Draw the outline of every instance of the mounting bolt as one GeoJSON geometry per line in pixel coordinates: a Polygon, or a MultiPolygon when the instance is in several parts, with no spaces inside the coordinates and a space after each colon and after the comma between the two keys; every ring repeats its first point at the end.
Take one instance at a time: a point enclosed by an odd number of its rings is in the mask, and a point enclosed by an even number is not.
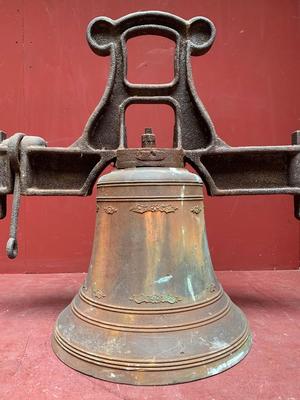
{"type": "Polygon", "coordinates": [[[152,148],[156,147],[156,138],[152,131],[152,128],[145,128],[145,130],[143,134],[142,135],[142,148],[152,148]]]}

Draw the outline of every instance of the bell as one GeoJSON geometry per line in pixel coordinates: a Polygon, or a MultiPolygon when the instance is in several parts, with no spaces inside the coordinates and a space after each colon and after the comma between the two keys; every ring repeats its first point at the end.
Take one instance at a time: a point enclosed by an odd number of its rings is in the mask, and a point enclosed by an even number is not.
{"type": "Polygon", "coordinates": [[[183,168],[165,167],[121,168],[100,178],[97,184],[97,214],[92,256],[88,274],[82,286],[72,302],[60,315],[57,321],[52,342],[54,351],[64,363],[81,372],[104,380],[137,385],[159,385],[191,381],[217,374],[231,367],[243,359],[250,349],[251,335],[244,315],[223,290],[214,273],[208,247],[205,227],[202,182],[199,177],[183,168]]]}
{"type": "Polygon", "coordinates": [[[53,350],[65,364],[88,375],[113,382],[140,385],[159,385],[192,381],[220,373],[236,364],[246,356],[251,346],[251,335],[245,316],[223,290],[214,273],[205,230],[203,196],[201,176],[210,196],[273,194],[286,194],[294,196],[295,217],[300,219],[300,130],[293,133],[291,146],[266,146],[232,147],[225,143],[217,133],[194,87],[190,57],[204,55],[213,44],[216,31],[213,23],[205,17],[196,17],[188,20],[160,11],[142,11],[113,20],[106,17],[96,17],[87,27],[87,40],[92,50],[98,55],[111,57],[110,73],[103,97],[90,117],[81,136],[69,147],[49,147],[43,138],[17,133],[6,139],[6,134],[0,130],[0,220],[6,215],[6,195],[13,193],[12,209],[7,254],[9,258],[15,258],[18,252],[17,231],[21,195],[67,195],[86,196],[91,194],[95,181],[109,164],[113,164],[117,170],[100,178],[97,184],[97,214],[92,257],[88,273],[84,283],[70,305],[58,317],[52,338],[53,350]],[[160,35],[175,42],[174,65],[174,78],[171,82],[158,84],[130,83],[127,78],[127,39],[148,34],[160,35]],[[142,136],[142,146],[137,148],[127,147],[125,112],[131,104],[164,104],[173,108],[175,119],[172,148],[156,148],[155,136],[149,127],[142,136]],[[184,167],[186,163],[192,166],[198,175],[189,172],[184,167]]]}

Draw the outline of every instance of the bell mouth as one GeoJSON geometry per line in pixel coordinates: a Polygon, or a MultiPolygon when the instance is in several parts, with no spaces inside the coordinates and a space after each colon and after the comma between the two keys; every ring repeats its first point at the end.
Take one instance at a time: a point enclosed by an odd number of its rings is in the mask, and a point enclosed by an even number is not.
{"type": "MultiPolygon", "coordinates": [[[[52,347],[54,352],[61,361],[70,367],[87,375],[100,379],[113,382],[140,386],[177,384],[206,378],[223,372],[240,362],[248,353],[251,347],[252,339],[246,320],[241,311],[232,303],[233,313],[237,313],[244,327],[244,331],[230,343],[225,344],[222,339],[215,336],[212,341],[216,348],[219,341],[220,348],[207,353],[196,352],[193,348],[194,356],[186,357],[182,354],[178,354],[176,359],[159,359],[159,356],[148,359],[131,359],[127,356],[133,349],[125,346],[121,351],[117,351],[118,357],[112,357],[107,354],[90,351],[92,342],[98,337],[88,324],[80,322],[80,329],[78,329],[78,322],[69,307],[59,317],[52,339],[52,347]],[[73,335],[66,336],[66,330],[61,329],[62,325],[66,325],[66,320],[68,327],[77,326],[76,331],[73,335]],[[85,341],[85,349],[84,347],[83,336],[85,341]],[[77,344],[75,339],[80,340],[77,344]]],[[[114,331],[115,340],[107,340],[103,338],[100,347],[108,349],[113,346],[118,347],[120,343],[125,343],[129,338],[128,333],[114,331]]],[[[150,344],[149,338],[147,345],[155,349],[158,340],[165,342],[161,332],[159,337],[154,335],[150,344]]],[[[178,344],[178,337],[171,338],[169,333],[165,332],[166,340],[178,344]]],[[[189,337],[199,336],[199,330],[189,331],[189,337]]],[[[140,340],[136,341],[137,353],[143,338],[141,334],[140,340]]],[[[213,335],[215,335],[217,330],[221,332],[220,326],[226,322],[222,320],[213,335]]]]}

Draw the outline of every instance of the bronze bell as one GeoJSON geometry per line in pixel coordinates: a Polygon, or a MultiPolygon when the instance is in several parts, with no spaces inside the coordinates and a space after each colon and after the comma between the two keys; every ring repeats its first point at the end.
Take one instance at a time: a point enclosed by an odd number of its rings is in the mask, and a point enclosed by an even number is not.
{"type": "Polygon", "coordinates": [[[92,257],[87,278],[72,302],[58,317],[52,340],[54,352],[67,365],[86,374],[110,381],[140,385],[155,385],[185,382],[207,377],[226,370],[240,361],[250,349],[251,336],[245,316],[230,300],[215,277],[210,257],[205,230],[202,179],[210,196],[272,194],[288,194],[294,196],[295,217],[300,219],[300,130],[293,133],[291,146],[271,146],[231,147],[218,136],[210,119],[195,90],[191,73],[190,56],[204,55],[213,44],[216,32],[213,23],[205,17],[196,17],[188,21],[164,12],[150,11],[131,14],[114,21],[106,17],[95,18],[88,26],[87,39],[92,50],[98,55],[111,57],[110,77],[103,97],[90,118],[81,136],[69,148],[49,147],[44,139],[19,133],[7,138],[0,130],[0,219],[6,216],[6,195],[14,193],[7,253],[10,258],[15,258],[18,250],[17,241],[18,214],[21,195],[67,195],[86,196],[91,194],[94,184],[101,173],[111,163],[118,169],[99,179],[97,185],[97,216],[92,257]],[[165,84],[132,84],[127,80],[126,41],[132,37],[146,34],[153,34],[167,37],[176,43],[173,81],[165,84]],[[127,148],[125,114],[127,106],[138,103],[149,104],[157,103],[170,105],[175,112],[174,143],[172,148],[156,148],[155,136],[149,128],[142,137],[142,146],[138,148],[127,148]],[[199,175],[190,173],[184,168],[185,164],[191,165],[199,175]]]}
{"type": "MultiPolygon", "coordinates": [[[[207,242],[205,225],[202,183],[200,178],[183,168],[167,167],[122,168],[102,177],[97,181],[97,214],[93,250],[88,275],[83,285],[71,304],[61,313],[56,324],[52,343],[54,351],[62,361],[73,368],[92,376],[111,381],[140,385],[158,385],[190,381],[210,376],[225,370],[237,363],[248,353],[251,343],[251,335],[244,315],[223,290],[214,273],[207,242]]],[[[143,138],[143,144],[149,144],[149,132],[143,138]]]]}

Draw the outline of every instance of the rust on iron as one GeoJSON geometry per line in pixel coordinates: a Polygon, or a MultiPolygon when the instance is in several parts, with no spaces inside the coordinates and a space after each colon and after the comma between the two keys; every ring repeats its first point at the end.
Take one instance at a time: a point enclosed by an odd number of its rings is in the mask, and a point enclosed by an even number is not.
{"type": "Polygon", "coordinates": [[[117,170],[101,178],[97,185],[96,223],[93,250],[89,271],[82,288],[68,307],[59,316],[52,339],[53,348],[58,357],[72,368],[101,379],[138,385],[167,384],[190,381],[214,375],[231,367],[245,357],[251,346],[251,334],[245,317],[224,292],[214,273],[210,257],[204,223],[202,179],[210,196],[270,194],[288,194],[294,196],[295,217],[300,219],[300,130],[292,134],[292,145],[270,146],[231,147],[220,138],[194,88],[190,62],[190,57],[204,55],[213,44],[216,31],[212,22],[203,16],[187,20],[161,11],[148,11],[131,14],[116,20],[105,17],[96,17],[87,27],[87,40],[92,50],[99,56],[111,56],[111,66],[106,90],[103,97],[88,121],[80,137],[69,148],[49,147],[43,138],[17,133],[10,137],[0,131],[0,219],[6,216],[6,195],[14,195],[7,252],[10,258],[16,258],[18,217],[21,195],[64,195],[89,196],[98,177],[109,164],[113,164],[117,170]],[[149,34],[160,35],[175,41],[174,79],[166,84],[131,84],[127,78],[127,59],[126,42],[132,37],[149,34]],[[128,149],[125,122],[125,111],[130,104],[153,104],[157,103],[170,105],[176,114],[172,148],[156,148],[155,133],[148,127],[142,135],[141,147],[128,149]],[[187,164],[193,166],[199,176],[190,173],[183,168],[187,164]]]}
{"type": "Polygon", "coordinates": [[[298,200],[300,195],[299,168],[298,158],[300,153],[299,130],[293,134],[293,145],[271,146],[231,147],[218,136],[210,119],[194,88],[189,57],[205,54],[213,44],[216,31],[212,22],[204,17],[196,17],[188,21],[174,15],[157,11],[148,11],[130,14],[117,20],[104,17],[98,17],[91,21],[87,30],[87,40],[92,50],[99,56],[111,56],[111,69],[105,94],[88,121],[82,134],[77,141],[68,148],[56,147],[47,147],[46,141],[38,137],[16,134],[8,138],[1,130],[0,141],[0,217],[5,218],[5,196],[14,192],[14,182],[16,174],[20,176],[20,190],[22,195],[72,195],[85,196],[90,195],[97,178],[107,165],[113,163],[119,168],[146,166],[180,167],[187,163],[192,165],[202,178],[210,196],[257,194],[290,194],[295,196],[295,216],[300,218],[298,200]],[[133,84],[127,81],[127,64],[126,41],[132,37],[149,34],[161,35],[175,41],[176,47],[174,64],[175,72],[173,81],[166,84],[133,84]],[[136,149],[128,148],[126,134],[124,113],[129,104],[141,104],[156,103],[169,104],[175,111],[174,148],[158,149],[151,153],[154,145],[152,131],[148,127],[143,137],[143,147],[136,149]],[[14,145],[18,156],[18,163],[12,162],[13,158],[10,150],[14,145]]]}

